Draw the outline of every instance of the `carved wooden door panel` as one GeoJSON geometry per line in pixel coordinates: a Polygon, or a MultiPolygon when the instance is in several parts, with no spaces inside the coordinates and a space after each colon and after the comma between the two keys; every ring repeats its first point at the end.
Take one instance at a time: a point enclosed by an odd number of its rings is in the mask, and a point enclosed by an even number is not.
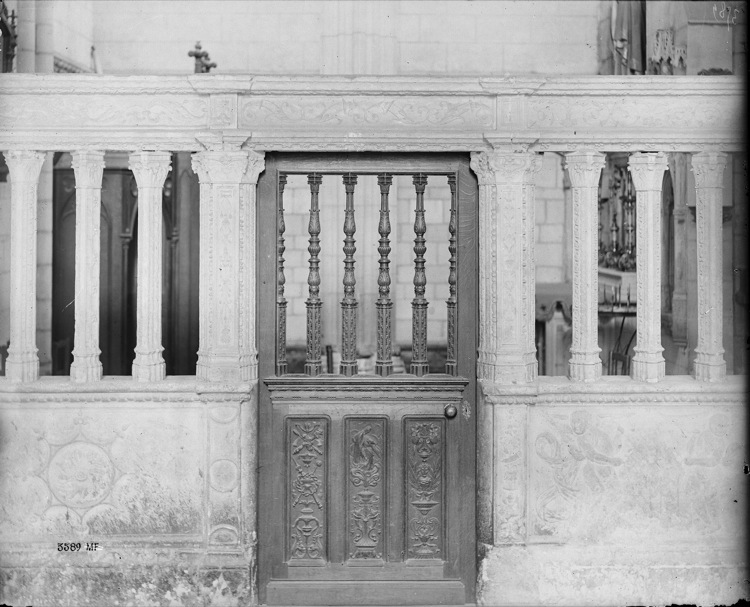
{"type": "Polygon", "coordinates": [[[475,565],[475,370],[477,327],[477,184],[465,155],[269,154],[259,184],[259,361],[261,378],[259,396],[259,578],[261,603],[280,605],[458,605],[474,601],[475,565]],[[340,291],[334,300],[320,284],[332,284],[321,256],[320,183],[328,179],[341,184],[343,228],[322,227],[339,230],[340,291]],[[288,227],[297,224],[288,192],[294,176],[309,190],[309,215],[304,236],[309,256],[302,265],[286,244],[301,236],[288,227]],[[354,264],[367,264],[367,255],[357,258],[357,225],[377,227],[378,241],[374,292],[355,279],[354,264]],[[411,318],[408,335],[404,335],[402,312],[393,323],[395,275],[409,274],[411,318]],[[364,183],[377,177],[380,199],[379,220],[368,223],[354,185],[364,183]],[[444,272],[425,268],[428,229],[445,231],[444,272]],[[428,337],[428,306],[447,306],[443,326],[446,343],[435,351],[428,337]],[[294,309],[305,311],[304,362],[293,360],[294,344],[287,340],[287,326],[295,324],[294,309]],[[323,357],[325,306],[334,306],[340,352],[323,357]],[[409,217],[414,230],[407,236],[401,223],[398,247],[409,238],[409,249],[390,260],[397,218],[409,217]],[[441,215],[425,185],[428,181],[446,188],[448,202],[441,215]],[[428,301],[430,278],[444,275],[447,300],[428,301]],[[389,201],[391,184],[406,177],[411,193],[389,201]],[[306,275],[304,308],[288,278],[306,275]],[[369,368],[365,333],[371,328],[377,337],[369,368]],[[406,339],[401,355],[392,355],[406,339]]]}

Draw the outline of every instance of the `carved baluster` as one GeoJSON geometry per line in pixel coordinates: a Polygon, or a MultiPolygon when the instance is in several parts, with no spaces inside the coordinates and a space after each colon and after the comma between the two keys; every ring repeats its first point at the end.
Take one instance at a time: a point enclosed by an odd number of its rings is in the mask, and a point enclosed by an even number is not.
{"type": "Polygon", "coordinates": [[[6,365],[6,378],[11,381],[28,382],[39,378],[39,361],[36,344],[36,282],[37,240],[37,191],[40,172],[45,159],[44,152],[26,151],[12,151],[4,153],[11,180],[10,249],[10,343],[6,365]]]}
{"type": "Polygon", "coordinates": [[[429,366],[427,360],[427,311],[428,303],[424,296],[426,283],[425,266],[426,241],[424,237],[426,230],[424,203],[424,193],[427,183],[427,176],[420,173],[413,176],[416,195],[416,203],[414,228],[415,236],[414,244],[415,262],[415,273],[413,281],[415,296],[412,302],[412,359],[410,371],[417,376],[421,376],[429,372],[429,366]]]}
{"type": "Polygon", "coordinates": [[[322,180],[322,175],[313,173],[308,176],[308,183],[310,187],[311,198],[310,216],[308,230],[310,235],[308,251],[310,255],[309,262],[309,273],[308,278],[309,296],[306,302],[307,314],[307,351],[305,369],[305,373],[313,376],[318,375],[322,372],[321,349],[321,312],[322,302],[319,297],[320,285],[320,278],[319,267],[320,261],[318,256],[321,250],[319,236],[321,229],[319,215],[319,191],[322,180]]]}
{"type": "Polygon", "coordinates": [[[637,290],[637,336],[631,368],[631,377],[636,380],[654,382],[663,378],[665,374],[665,361],[662,354],[663,348],[661,344],[661,219],[662,183],[664,172],[668,167],[666,157],[663,153],[639,153],[630,155],[628,166],[636,189],[636,240],[638,251],[638,262],[636,270],[637,290]]]}
{"type": "Polygon", "coordinates": [[[578,150],[565,155],[565,165],[568,172],[572,188],[573,198],[573,309],[571,356],[569,364],[569,371],[571,379],[579,381],[595,381],[601,377],[602,371],[598,342],[598,246],[595,241],[598,224],[598,207],[597,200],[600,175],[605,162],[605,156],[597,151],[578,150]]]}
{"type": "Polygon", "coordinates": [[[377,343],[376,374],[387,377],[392,371],[392,339],[391,324],[392,302],[390,298],[390,292],[389,255],[391,251],[389,236],[391,231],[389,215],[389,190],[392,183],[392,175],[386,173],[378,175],[378,183],[381,193],[381,203],[379,229],[380,237],[378,251],[380,255],[378,283],[379,289],[379,298],[376,303],[377,315],[377,343]]]}
{"type": "Polygon", "coordinates": [[[457,229],[456,220],[456,176],[453,174],[448,176],[448,182],[451,192],[451,207],[449,225],[449,251],[450,255],[449,262],[449,298],[447,302],[447,344],[446,373],[453,375],[457,373],[456,350],[456,309],[457,299],[456,287],[457,283],[456,262],[457,243],[456,234],[457,229]]]}
{"type": "Polygon", "coordinates": [[[344,230],[345,237],[343,251],[345,255],[344,264],[344,297],[341,302],[342,312],[342,354],[340,368],[340,373],[346,376],[352,376],[358,372],[356,356],[357,301],[355,296],[354,255],[356,251],[354,235],[356,228],[354,215],[353,196],[357,178],[356,174],[348,173],[343,176],[346,194],[344,230]]]}
{"type": "Polygon", "coordinates": [[[83,382],[100,380],[102,376],[102,364],[100,360],[99,337],[100,283],[100,244],[101,192],[104,163],[104,152],[100,151],[90,151],[73,153],[73,168],[75,172],[76,192],[76,231],[75,278],[76,290],[75,325],[73,359],[70,371],[72,381],[83,382]]]}
{"type": "Polygon", "coordinates": [[[132,376],[137,381],[156,381],[164,379],[166,374],[165,362],[163,358],[162,331],[162,189],[171,164],[171,155],[167,152],[138,152],[130,155],[129,166],[135,177],[138,188],[138,244],[136,321],[136,336],[135,359],[132,366],[132,376]]]}
{"type": "Polygon", "coordinates": [[[287,175],[279,175],[278,226],[277,251],[277,341],[276,374],[281,376],[287,372],[286,337],[286,312],[287,302],[284,295],[285,278],[284,269],[284,262],[285,242],[284,235],[285,231],[283,195],[287,179],[287,175]]]}

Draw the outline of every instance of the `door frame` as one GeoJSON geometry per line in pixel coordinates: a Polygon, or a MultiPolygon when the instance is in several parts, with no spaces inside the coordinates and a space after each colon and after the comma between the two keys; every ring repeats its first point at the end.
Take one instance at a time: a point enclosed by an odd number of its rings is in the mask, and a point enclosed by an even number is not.
{"type": "Polygon", "coordinates": [[[259,179],[257,189],[257,286],[258,392],[258,539],[257,562],[259,602],[264,605],[266,598],[266,587],[273,577],[271,554],[274,550],[272,533],[263,532],[275,525],[274,514],[284,504],[272,503],[268,495],[281,496],[285,478],[273,474],[274,468],[268,461],[274,441],[269,389],[263,379],[275,377],[276,337],[276,309],[278,210],[278,172],[390,172],[394,173],[439,172],[455,172],[457,177],[457,291],[459,295],[457,306],[457,374],[468,379],[460,413],[469,423],[461,424],[458,486],[462,505],[471,500],[470,508],[461,508],[460,535],[461,541],[457,551],[459,562],[454,564],[466,591],[466,604],[475,602],[477,571],[476,481],[477,465],[476,437],[477,387],[476,372],[479,322],[479,294],[478,181],[470,167],[470,153],[299,153],[266,152],[265,169],[259,179]]]}

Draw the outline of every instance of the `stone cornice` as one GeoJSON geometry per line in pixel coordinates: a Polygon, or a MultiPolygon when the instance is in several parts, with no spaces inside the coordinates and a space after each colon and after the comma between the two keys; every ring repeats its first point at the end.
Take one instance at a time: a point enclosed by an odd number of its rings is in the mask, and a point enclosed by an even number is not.
{"type": "Polygon", "coordinates": [[[654,406],[672,405],[733,404],[744,405],[746,397],[747,376],[728,376],[723,382],[711,383],[699,381],[690,376],[668,376],[656,383],[648,383],[621,376],[606,376],[593,383],[575,382],[565,377],[540,377],[536,384],[518,385],[501,384],[486,380],[479,380],[486,403],[499,406],[517,404],[540,405],[557,405],[574,404],[578,405],[627,404],[654,406]]]}
{"type": "Polygon", "coordinates": [[[741,79],[731,76],[703,77],[617,76],[465,78],[419,77],[247,76],[221,75],[157,76],[48,75],[6,74],[0,76],[0,149],[73,150],[101,148],[131,150],[200,150],[203,146],[195,136],[209,132],[225,138],[241,133],[248,138],[245,146],[256,150],[309,151],[478,151],[521,144],[531,151],[570,151],[584,146],[598,151],[737,151],[743,146],[741,122],[744,89],[741,79]]]}

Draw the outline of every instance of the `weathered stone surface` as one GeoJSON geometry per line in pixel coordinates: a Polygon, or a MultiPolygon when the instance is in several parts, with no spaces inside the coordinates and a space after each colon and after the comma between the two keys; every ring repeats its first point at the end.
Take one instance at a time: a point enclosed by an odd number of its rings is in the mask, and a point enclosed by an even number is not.
{"type": "Polygon", "coordinates": [[[695,542],[700,536],[706,541],[732,546],[744,536],[744,514],[747,509],[747,477],[743,472],[746,445],[740,407],[708,406],[644,406],[603,407],[570,405],[532,408],[530,416],[529,448],[530,470],[530,541],[564,543],[568,541],[617,545],[672,544],[677,541],[695,542]]]}
{"type": "Polygon", "coordinates": [[[598,546],[584,545],[556,546],[544,545],[487,547],[479,574],[478,603],[489,607],[555,605],[585,606],[648,605],[658,606],[676,604],[717,605],[731,605],[750,594],[750,585],[747,580],[747,569],[742,565],[744,549],[724,550],[680,544],[670,548],[598,546]]]}
{"type": "Polygon", "coordinates": [[[51,534],[63,541],[82,541],[93,536],[167,534],[202,534],[205,465],[202,456],[205,433],[200,409],[132,409],[89,406],[72,409],[48,408],[2,411],[0,454],[3,464],[0,468],[0,500],[7,514],[0,523],[0,534],[7,539],[45,539],[51,534]]]}
{"type": "Polygon", "coordinates": [[[179,391],[175,383],[160,393],[128,393],[132,382],[103,380],[107,389],[118,383],[123,390],[106,393],[51,391],[10,394],[0,390],[0,544],[0,602],[15,605],[236,605],[254,603],[255,526],[240,498],[248,489],[246,458],[252,454],[241,447],[248,438],[242,410],[254,410],[254,399],[247,392],[199,394],[179,391]],[[58,542],[81,543],[80,551],[58,551],[58,542]],[[85,549],[93,541],[100,546],[95,552],[85,549]]]}
{"type": "Polygon", "coordinates": [[[21,568],[0,568],[0,600],[9,605],[67,605],[99,607],[103,605],[123,605],[135,607],[180,607],[197,606],[234,607],[248,604],[252,597],[247,569],[203,569],[175,558],[173,564],[111,568],[74,567],[61,563],[57,566],[32,570],[21,568]]]}

